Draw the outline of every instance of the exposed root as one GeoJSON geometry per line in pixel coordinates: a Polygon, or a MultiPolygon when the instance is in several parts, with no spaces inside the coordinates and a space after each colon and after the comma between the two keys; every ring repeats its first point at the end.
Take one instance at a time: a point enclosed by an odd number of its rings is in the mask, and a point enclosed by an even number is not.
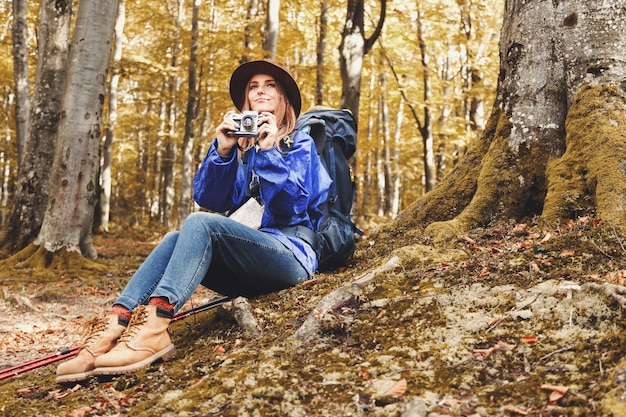
{"type": "Polygon", "coordinates": [[[325,315],[327,315],[332,311],[344,305],[356,295],[361,294],[366,284],[373,280],[379,274],[396,268],[400,263],[400,258],[395,255],[384,264],[375,269],[364,274],[356,280],[349,283],[332,291],[319,302],[299,329],[294,334],[292,337],[300,341],[306,341],[314,339],[320,333],[321,325],[325,315]]]}
{"type": "Polygon", "coordinates": [[[233,317],[240,327],[242,327],[251,339],[259,339],[262,335],[262,328],[253,313],[250,305],[246,298],[242,297],[238,297],[222,306],[223,310],[233,317]]]}
{"type": "Polygon", "coordinates": [[[24,269],[31,270],[33,275],[44,277],[46,280],[50,280],[50,271],[57,271],[63,275],[80,273],[81,270],[86,270],[105,273],[109,271],[109,267],[103,263],[83,257],[80,253],[63,250],[56,252],[49,252],[43,246],[39,246],[30,244],[7,259],[0,261],[2,272],[0,272],[0,279],[8,275],[12,275],[12,269],[24,269]]]}

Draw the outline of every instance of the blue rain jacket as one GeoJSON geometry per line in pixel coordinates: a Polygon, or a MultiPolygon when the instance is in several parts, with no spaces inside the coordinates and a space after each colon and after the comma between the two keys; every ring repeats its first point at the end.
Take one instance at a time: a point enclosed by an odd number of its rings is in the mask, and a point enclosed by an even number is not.
{"type": "Polygon", "coordinates": [[[285,155],[274,147],[267,150],[249,149],[246,165],[236,157],[237,151],[225,158],[217,154],[217,139],[214,140],[194,179],[194,199],[200,206],[215,212],[228,212],[238,207],[246,200],[247,174],[251,170],[259,177],[260,189],[260,197],[265,207],[260,230],[271,234],[292,251],[298,260],[311,275],[318,265],[317,255],[309,245],[300,239],[284,235],[279,229],[289,226],[302,225],[316,231],[323,213],[317,207],[326,200],[332,181],[323,167],[316,152],[314,141],[307,133],[299,131],[294,134],[292,147],[285,155]]]}

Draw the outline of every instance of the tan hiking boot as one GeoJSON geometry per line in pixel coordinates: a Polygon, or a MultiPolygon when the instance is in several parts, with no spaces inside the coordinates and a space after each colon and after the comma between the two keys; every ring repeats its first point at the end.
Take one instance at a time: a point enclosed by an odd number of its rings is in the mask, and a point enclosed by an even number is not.
{"type": "Polygon", "coordinates": [[[175,348],[171,341],[169,330],[169,325],[172,317],[172,313],[152,305],[142,306],[136,308],[133,312],[128,328],[121,337],[117,345],[109,353],[96,357],[94,375],[112,375],[132,372],[148,366],[159,359],[167,360],[173,357],[175,353],[175,348]]]}
{"type": "Polygon", "coordinates": [[[56,382],[60,384],[71,382],[86,380],[93,374],[95,359],[99,356],[109,352],[116,344],[120,337],[126,329],[125,324],[121,324],[118,315],[110,314],[105,317],[99,318],[95,316],[82,325],[83,341],[80,349],[77,355],[73,358],[61,364],[57,367],[57,373],[56,382]]]}

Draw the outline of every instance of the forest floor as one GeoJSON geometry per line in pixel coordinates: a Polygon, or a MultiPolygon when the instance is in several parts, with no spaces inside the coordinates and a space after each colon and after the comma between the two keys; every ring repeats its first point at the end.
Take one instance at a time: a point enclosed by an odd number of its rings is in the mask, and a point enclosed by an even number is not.
{"type": "MultiPolygon", "coordinates": [[[[531,223],[503,224],[471,231],[446,247],[435,247],[418,231],[393,230],[370,233],[360,244],[351,265],[345,270],[317,275],[313,281],[280,292],[248,300],[261,336],[255,338],[220,307],[172,323],[173,337],[178,353],[172,361],[156,364],[134,374],[61,386],[55,385],[56,362],[0,381],[0,414],[7,416],[333,416],[433,416],[626,416],[626,243],[613,231],[589,219],[578,219],[546,232],[531,223]],[[320,325],[314,337],[303,340],[296,335],[310,319],[320,325]],[[327,310],[322,307],[334,290],[343,288],[349,296],[327,310]]],[[[84,271],[50,272],[46,282],[34,282],[32,271],[17,269],[3,272],[0,325],[0,371],[78,344],[80,324],[93,315],[105,312],[135,269],[162,236],[125,229],[94,237],[103,262],[111,267],[105,276],[84,271]]],[[[196,307],[215,296],[207,289],[197,291],[191,301],[196,307]]]]}

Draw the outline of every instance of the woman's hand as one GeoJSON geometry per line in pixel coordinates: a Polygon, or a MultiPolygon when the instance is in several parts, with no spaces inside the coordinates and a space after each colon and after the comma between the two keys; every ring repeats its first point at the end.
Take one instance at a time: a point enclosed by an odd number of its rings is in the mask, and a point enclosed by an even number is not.
{"type": "Polygon", "coordinates": [[[276,119],[273,113],[266,112],[262,112],[260,115],[258,131],[258,140],[257,144],[261,150],[265,150],[269,149],[274,146],[278,140],[278,128],[276,124],[276,119]]]}
{"type": "Polygon", "coordinates": [[[238,138],[230,132],[237,130],[237,124],[232,120],[231,115],[235,113],[233,111],[229,111],[224,116],[222,123],[218,125],[215,132],[218,144],[217,149],[218,154],[222,156],[227,156],[232,153],[238,142],[238,138]]]}

